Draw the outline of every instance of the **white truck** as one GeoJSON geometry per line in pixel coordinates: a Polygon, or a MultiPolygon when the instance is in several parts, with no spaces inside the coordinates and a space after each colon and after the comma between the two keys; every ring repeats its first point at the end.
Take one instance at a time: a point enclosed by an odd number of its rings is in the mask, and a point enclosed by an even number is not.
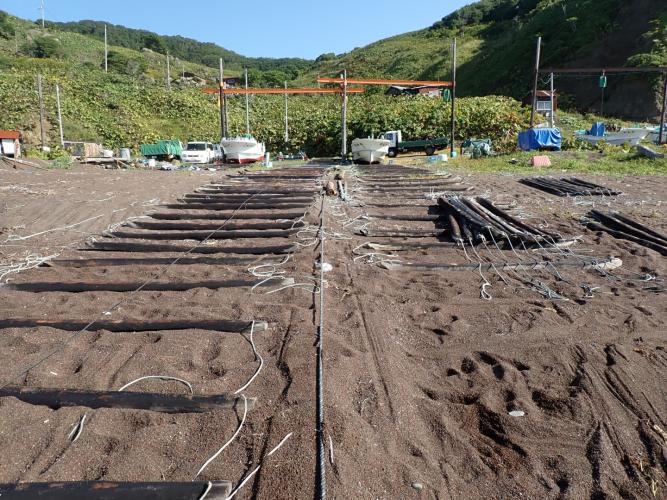
{"type": "Polygon", "coordinates": [[[200,164],[209,164],[215,162],[219,156],[219,146],[216,152],[216,145],[208,142],[188,142],[181,154],[181,161],[185,163],[200,164]]]}

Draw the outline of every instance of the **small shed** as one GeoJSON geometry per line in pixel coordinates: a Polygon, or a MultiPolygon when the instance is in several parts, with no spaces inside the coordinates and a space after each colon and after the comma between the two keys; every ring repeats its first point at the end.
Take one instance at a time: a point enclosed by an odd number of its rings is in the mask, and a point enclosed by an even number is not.
{"type": "MultiPolygon", "coordinates": [[[[553,95],[554,109],[551,109],[551,91],[547,90],[537,90],[536,108],[536,112],[548,117],[550,116],[552,111],[555,112],[558,108],[558,94],[554,91],[553,95]]],[[[533,95],[532,91],[522,99],[522,106],[527,107],[532,106],[533,95]]]]}
{"type": "Polygon", "coordinates": [[[19,158],[21,155],[21,133],[18,131],[0,130],[0,154],[8,157],[19,158]]]}

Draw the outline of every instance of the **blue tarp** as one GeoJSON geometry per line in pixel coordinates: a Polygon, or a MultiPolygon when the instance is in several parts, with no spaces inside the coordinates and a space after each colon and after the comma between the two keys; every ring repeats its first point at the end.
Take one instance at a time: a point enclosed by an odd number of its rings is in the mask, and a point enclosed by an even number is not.
{"type": "Polygon", "coordinates": [[[588,133],[590,135],[592,135],[598,137],[603,137],[605,134],[605,124],[602,122],[595,122],[592,127],[588,133]]]}
{"type": "Polygon", "coordinates": [[[519,148],[522,150],[527,151],[543,149],[560,150],[562,141],[560,129],[556,128],[534,128],[519,133],[518,142],[519,148]]]}

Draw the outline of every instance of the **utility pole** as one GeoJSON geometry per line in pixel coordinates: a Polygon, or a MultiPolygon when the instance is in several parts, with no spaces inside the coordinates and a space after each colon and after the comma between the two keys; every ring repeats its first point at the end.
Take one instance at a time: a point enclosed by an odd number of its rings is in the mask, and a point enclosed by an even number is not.
{"type": "MultiPolygon", "coordinates": [[[[246,110],[245,108],[246,114],[246,134],[249,135],[250,133],[249,111],[249,95],[250,94],[246,93],[245,98],[246,110]]],[[[246,66],[245,71],[245,86],[246,92],[248,89],[248,69],[246,66]]]]}
{"type": "Polygon", "coordinates": [[[65,143],[64,138],[64,132],[62,116],[60,96],[60,91],[59,86],[60,85],[56,84],[56,91],[57,109],[59,125],[60,141],[62,147],[64,148],[65,143]]]}
{"type": "Polygon", "coordinates": [[[41,11],[41,18],[42,28],[45,29],[45,0],[41,0],[40,6],[39,10],[41,11]]]}
{"type": "Polygon", "coordinates": [[[288,102],[287,85],[287,81],[285,81],[284,85],[286,90],[285,95],[285,141],[286,145],[289,141],[288,114],[288,102]]]}
{"type": "Polygon", "coordinates": [[[341,161],[346,164],[347,158],[347,71],[345,68],[343,75],[343,83],[342,106],[342,147],[341,154],[342,156],[341,161]]]}
{"type": "Polygon", "coordinates": [[[533,128],[535,123],[535,116],[537,97],[537,92],[539,73],[540,63],[541,47],[542,37],[540,36],[537,41],[535,70],[533,90],[532,99],[531,116],[530,121],[530,127],[533,128]]]}
{"type": "Polygon", "coordinates": [[[38,73],[37,77],[38,81],[38,89],[40,120],[40,126],[41,146],[43,151],[45,147],[45,132],[44,123],[45,119],[42,83],[42,75],[38,73]]]}
{"type": "Polygon", "coordinates": [[[555,90],[554,89],[554,74],[553,71],[550,75],[550,128],[554,128],[555,124],[554,95],[555,90]]]}
{"type": "Polygon", "coordinates": [[[455,134],[456,116],[455,109],[456,87],[457,58],[457,41],[455,37],[452,44],[452,71],[451,114],[451,135],[450,140],[451,144],[450,149],[450,156],[453,157],[455,150],[454,140],[455,134]]]}
{"type": "Polygon", "coordinates": [[[105,23],[104,30],[104,62],[105,72],[108,73],[108,47],[107,30],[107,26],[105,23]]]}
{"type": "Polygon", "coordinates": [[[170,56],[168,52],[167,51],[166,57],[167,77],[167,86],[168,90],[171,90],[171,86],[170,69],[170,56]]]}
{"type": "Polygon", "coordinates": [[[667,73],[664,74],[663,101],[659,133],[658,144],[663,144],[665,137],[665,124],[667,109],[667,73]]]}
{"type": "Polygon", "coordinates": [[[224,65],[223,60],[221,57],[219,61],[220,73],[219,100],[220,110],[220,118],[221,136],[221,140],[225,139],[227,135],[226,125],[225,108],[224,80],[224,65]]]}

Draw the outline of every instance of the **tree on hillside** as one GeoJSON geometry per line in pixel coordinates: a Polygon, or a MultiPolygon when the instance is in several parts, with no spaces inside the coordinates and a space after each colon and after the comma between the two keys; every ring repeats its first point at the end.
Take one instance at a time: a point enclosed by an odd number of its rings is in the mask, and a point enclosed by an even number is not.
{"type": "Polygon", "coordinates": [[[143,42],[143,47],[162,54],[166,54],[167,50],[163,38],[153,33],[148,33],[144,35],[142,42],[143,42]]]}
{"type": "Polygon", "coordinates": [[[59,40],[55,38],[46,36],[42,36],[34,39],[30,48],[30,52],[33,57],[40,58],[58,58],[63,56],[63,49],[59,40]]]}
{"type": "Polygon", "coordinates": [[[146,62],[143,58],[131,57],[119,51],[111,50],[108,55],[108,66],[111,71],[132,76],[136,76],[146,71],[148,66],[146,62]]]}
{"type": "Polygon", "coordinates": [[[15,35],[15,29],[11,22],[8,14],[4,11],[0,11],[0,38],[9,39],[13,38],[15,35]]]}

